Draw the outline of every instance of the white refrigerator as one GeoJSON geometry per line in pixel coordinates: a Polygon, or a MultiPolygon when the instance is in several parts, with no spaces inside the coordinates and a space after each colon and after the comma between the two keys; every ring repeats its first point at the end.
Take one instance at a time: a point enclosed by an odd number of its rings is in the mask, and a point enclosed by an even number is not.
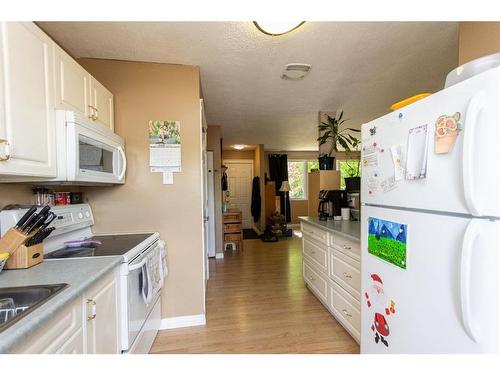
{"type": "Polygon", "coordinates": [[[475,76],[362,126],[361,242],[362,246],[361,335],[361,353],[500,353],[500,68],[495,68],[475,76]]]}

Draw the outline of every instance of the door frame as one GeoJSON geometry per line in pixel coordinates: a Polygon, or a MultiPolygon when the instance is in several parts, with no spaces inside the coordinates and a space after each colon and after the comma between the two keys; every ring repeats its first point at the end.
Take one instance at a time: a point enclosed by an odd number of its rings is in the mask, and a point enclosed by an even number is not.
{"type": "MultiPolygon", "coordinates": [[[[250,164],[251,166],[251,182],[255,176],[254,171],[255,170],[254,163],[254,159],[223,159],[223,163],[224,165],[233,164],[250,164]]],[[[251,222],[251,226],[253,229],[253,219],[254,218],[250,217],[251,222]]],[[[252,199],[250,193],[250,200],[249,205],[251,208],[251,203],[252,199]]],[[[243,223],[243,219],[242,217],[242,221],[243,223]]]]}

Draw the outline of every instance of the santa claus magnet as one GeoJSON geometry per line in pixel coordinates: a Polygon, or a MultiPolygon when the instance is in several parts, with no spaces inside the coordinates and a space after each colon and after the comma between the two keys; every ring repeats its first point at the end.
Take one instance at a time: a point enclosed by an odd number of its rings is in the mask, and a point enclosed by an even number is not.
{"type": "Polygon", "coordinates": [[[392,315],[396,314],[395,302],[386,295],[382,278],[377,274],[370,274],[371,282],[371,288],[364,293],[365,300],[371,315],[372,315],[371,325],[371,329],[374,335],[374,340],[376,344],[381,344],[387,347],[389,346],[389,341],[388,337],[391,332],[388,321],[392,315]]]}

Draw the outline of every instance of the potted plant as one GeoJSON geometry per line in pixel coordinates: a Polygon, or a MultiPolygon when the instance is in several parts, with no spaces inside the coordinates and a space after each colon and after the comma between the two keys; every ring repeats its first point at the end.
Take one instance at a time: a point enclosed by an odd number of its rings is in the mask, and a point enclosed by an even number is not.
{"type": "Polygon", "coordinates": [[[345,183],[346,191],[360,191],[360,184],[361,180],[360,173],[360,160],[352,160],[352,161],[345,163],[345,171],[348,177],[344,178],[345,183]]]}
{"type": "Polygon", "coordinates": [[[327,115],[328,122],[322,122],[318,127],[320,134],[317,140],[319,141],[319,147],[329,141],[331,145],[328,154],[323,154],[318,158],[320,167],[320,169],[334,169],[335,163],[335,159],[334,154],[338,152],[339,145],[344,148],[346,152],[350,152],[354,150],[359,143],[359,140],[351,135],[346,131],[360,132],[360,130],[352,128],[345,128],[341,129],[341,125],[346,121],[343,117],[343,111],[341,111],[338,117],[331,117],[327,115]]]}

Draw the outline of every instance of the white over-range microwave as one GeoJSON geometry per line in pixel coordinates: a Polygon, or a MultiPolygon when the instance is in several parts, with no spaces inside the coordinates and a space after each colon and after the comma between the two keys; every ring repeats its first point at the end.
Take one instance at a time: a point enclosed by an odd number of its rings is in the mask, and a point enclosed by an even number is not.
{"type": "Polygon", "coordinates": [[[123,138],[117,135],[104,126],[88,120],[80,113],[65,111],[57,111],[56,115],[57,161],[57,177],[51,181],[59,181],[85,185],[100,184],[123,184],[125,180],[125,174],[127,166],[127,161],[124,148],[125,147],[123,138]]]}

